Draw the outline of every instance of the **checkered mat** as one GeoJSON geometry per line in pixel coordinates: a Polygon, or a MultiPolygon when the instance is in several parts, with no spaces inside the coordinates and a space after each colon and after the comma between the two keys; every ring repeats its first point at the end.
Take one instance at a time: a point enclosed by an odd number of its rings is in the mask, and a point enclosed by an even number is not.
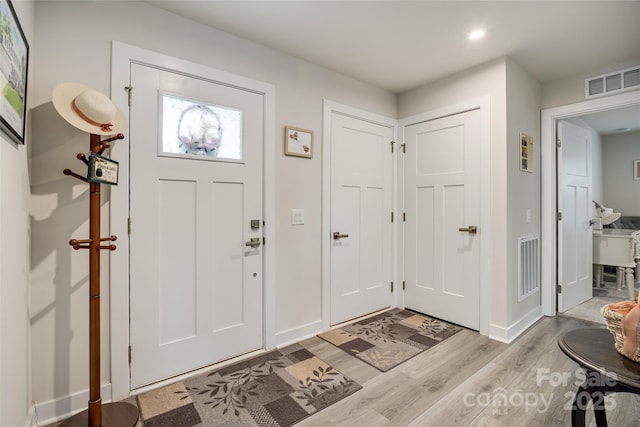
{"type": "Polygon", "coordinates": [[[385,372],[437,344],[461,330],[463,328],[448,323],[406,310],[393,309],[379,315],[318,335],[319,337],[380,370],[385,372]]]}
{"type": "Polygon", "coordinates": [[[361,386],[339,372],[300,345],[296,344],[235,364],[209,374],[205,374],[139,395],[137,399],[145,427],[241,426],[289,426],[319,411],[359,390],[361,386]]]}

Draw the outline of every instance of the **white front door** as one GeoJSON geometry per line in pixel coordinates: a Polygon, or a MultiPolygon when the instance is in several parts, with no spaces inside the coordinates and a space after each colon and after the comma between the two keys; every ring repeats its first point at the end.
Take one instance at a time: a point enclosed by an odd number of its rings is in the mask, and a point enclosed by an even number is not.
{"type": "Polygon", "coordinates": [[[333,112],[331,116],[331,318],[331,324],[337,324],[391,306],[392,254],[392,151],[393,128],[333,112]]]}
{"type": "Polygon", "coordinates": [[[264,125],[263,96],[254,92],[197,77],[132,63],[131,70],[132,103],[130,109],[130,301],[131,387],[135,388],[209,365],[222,360],[263,347],[262,217],[263,213],[262,181],[264,125]],[[245,244],[254,239],[254,247],[245,244]]]}
{"type": "Polygon", "coordinates": [[[475,110],[412,125],[404,126],[405,158],[405,285],[405,307],[473,329],[478,330],[480,325],[480,241],[483,230],[479,228],[480,216],[480,110],[475,110]]]}
{"type": "Polygon", "coordinates": [[[561,170],[558,171],[558,211],[562,213],[562,219],[558,224],[558,279],[562,290],[558,295],[558,311],[563,312],[593,297],[592,280],[592,228],[590,224],[592,208],[591,189],[592,151],[589,131],[568,122],[560,121],[558,125],[558,138],[561,142],[558,152],[557,164],[561,170]]]}

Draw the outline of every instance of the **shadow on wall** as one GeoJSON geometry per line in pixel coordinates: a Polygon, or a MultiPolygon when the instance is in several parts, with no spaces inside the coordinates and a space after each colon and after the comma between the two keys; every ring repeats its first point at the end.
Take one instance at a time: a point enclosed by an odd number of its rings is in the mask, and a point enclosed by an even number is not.
{"type": "MultiPolygon", "coordinates": [[[[71,238],[86,239],[89,233],[89,184],[62,174],[63,169],[68,168],[85,177],[88,168],[76,158],[76,154],[89,152],[89,135],[76,129],[59,116],[50,101],[31,110],[30,115],[32,135],[30,140],[31,210],[31,288],[32,366],[35,399],[67,396],[76,391],[71,379],[76,371],[81,372],[79,378],[85,378],[88,368],[88,254],[86,250],[74,251],[68,243],[71,238]],[[38,396],[41,391],[53,389],[53,396],[38,396]]],[[[66,399],[57,407],[57,413],[69,413],[72,409],[66,399]]],[[[109,192],[103,191],[101,206],[105,204],[109,192]]]]}

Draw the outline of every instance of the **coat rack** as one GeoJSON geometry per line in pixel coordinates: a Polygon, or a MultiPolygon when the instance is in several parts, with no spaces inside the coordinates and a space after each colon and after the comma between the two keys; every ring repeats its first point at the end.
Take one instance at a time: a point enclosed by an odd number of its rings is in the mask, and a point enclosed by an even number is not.
{"type": "MultiPolygon", "coordinates": [[[[133,404],[119,402],[102,405],[100,390],[100,250],[107,250],[113,251],[117,247],[113,244],[101,244],[105,242],[113,242],[118,238],[114,235],[104,238],[100,237],[100,184],[73,172],[69,169],[65,169],[63,173],[90,184],[89,229],[89,238],[82,240],[73,239],[68,242],[75,250],[88,248],[90,269],[89,278],[89,360],[90,381],[88,409],[63,422],[59,427],[134,427],[140,417],[137,409],[133,404]]],[[[90,134],[90,150],[92,154],[101,155],[105,149],[109,148],[112,141],[125,137],[120,133],[101,142],[99,135],[90,134]]],[[[84,153],[79,153],[76,157],[90,167],[89,161],[84,153]]]]}

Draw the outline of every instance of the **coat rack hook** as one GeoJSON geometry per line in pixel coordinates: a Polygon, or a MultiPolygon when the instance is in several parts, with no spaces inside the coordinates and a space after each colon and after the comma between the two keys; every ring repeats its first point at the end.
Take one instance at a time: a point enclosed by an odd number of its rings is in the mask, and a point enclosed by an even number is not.
{"type": "Polygon", "coordinates": [[[106,143],[111,142],[115,140],[124,139],[124,134],[120,133],[119,133],[114,136],[106,139],[101,142],[106,143]]]}
{"type": "Polygon", "coordinates": [[[77,159],[82,161],[87,165],[88,165],[88,161],[85,154],[83,153],[78,153],[76,157],[77,157],[77,159]]]}
{"type": "Polygon", "coordinates": [[[64,169],[63,172],[64,175],[66,175],[74,177],[82,181],[87,182],[89,181],[84,177],[73,172],[69,169],[64,169]]]}
{"type": "Polygon", "coordinates": [[[101,155],[105,150],[111,147],[110,143],[107,141],[103,141],[102,143],[101,141],[99,148],[97,152],[97,154],[101,155]]]}

